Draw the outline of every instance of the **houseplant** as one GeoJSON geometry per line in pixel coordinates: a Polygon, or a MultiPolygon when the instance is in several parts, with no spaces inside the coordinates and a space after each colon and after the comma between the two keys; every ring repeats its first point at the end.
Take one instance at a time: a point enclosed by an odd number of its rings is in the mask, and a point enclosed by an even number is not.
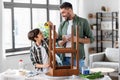
{"type": "Polygon", "coordinates": [[[42,32],[44,37],[44,39],[47,43],[49,39],[49,31],[51,26],[52,28],[53,24],[53,23],[49,21],[47,22],[45,22],[43,26],[39,24],[39,26],[38,26],[42,32]]]}

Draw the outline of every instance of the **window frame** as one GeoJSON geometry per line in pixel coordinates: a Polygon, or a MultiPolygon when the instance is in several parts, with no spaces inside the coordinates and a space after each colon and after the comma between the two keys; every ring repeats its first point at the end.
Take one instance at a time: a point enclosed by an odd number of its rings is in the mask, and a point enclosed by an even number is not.
{"type": "MultiPolygon", "coordinates": [[[[47,3],[45,4],[36,4],[32,3],[32,0],[30,0],[30,3],[21,3],[13,2],[13,0],[10,1],[12,2],[3,2],[5,10],[6,9],[10,9],[11,10],[11,14],[12,28],[12,33],[11,31],[12,37],[12,43],[11,41],[12,45],[12,48],[10,49],[6,49],[5,52],[7,53],[16,52],[29,50],[31,46],[23,47],[19,48],[15,48],[15,40],[14,29],[15,31],[14,24],[15,24],[14,21],[14,8],[30,8],[30,29],[33,29],[33,26],[32,28],[33,24],[33,18],[32,20],[33,14],[32,9],[37,8],[42,9],[43,8],[47,10],[46,13],[47,11],[47,21],[49,21],[49,16],[50,18],[49,13],[49,11],[52,10],[59,10],[59,5],[55,5],[49,4],[49,0],[47,0],[47,3]]],[[[60,5],[62,2],[62,0],[60,0],[60,5]]],[[[60,22],[62,20],[61,16],[60,18],[60,22]]]]}

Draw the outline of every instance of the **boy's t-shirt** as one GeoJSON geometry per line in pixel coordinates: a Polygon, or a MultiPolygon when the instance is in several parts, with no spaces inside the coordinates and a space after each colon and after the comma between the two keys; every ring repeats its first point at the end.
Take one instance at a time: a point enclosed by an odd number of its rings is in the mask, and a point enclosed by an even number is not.
{"type": "MultiPolygon", "coordinates": [[[[46,45],[43,43],[42,45],[38,46],[34,43],[33,43],[31,48],[30,51],[30,57],[33,64],[33,65],[37,63],[41,63],[40,59],[41,61],[40,57],[40,53],[41,53],[42,60],[42,64],[48,64],[49,62],[48,56],[47,52],[45,48],[46,45]],[[41,50],[40,49],[41,52],[39,52],[39,47],[41,50]]],[[[42,72],[46,73],[48,70],[48,68],[43,68],[42,67],[42,71],[41,70],[41,69],[36,68],[37,70],[41,72],[42,72]]]]}
{"type": "MultiPolygon", "coordinates": [[[[49,62],[47,61],[49,61],[47,52],[46,51],[44,47],[40,45],[39,48],[40,46],[41,50],[42,60],[43,64],[48,64],[49,62]]],[[[43,68],[43,72],[47,72],[48,70],[48,68],[43,68]]]]}

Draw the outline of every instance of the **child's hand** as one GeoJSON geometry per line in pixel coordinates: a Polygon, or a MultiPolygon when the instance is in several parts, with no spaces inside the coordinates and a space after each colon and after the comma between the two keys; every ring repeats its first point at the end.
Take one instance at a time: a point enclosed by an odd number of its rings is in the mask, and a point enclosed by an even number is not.
{"type": "Polygon", "coordinates": [[[45,68],[51,66],[48,64],[35,64],[35,67],[40,68],[45,68]]]}
{"type": "Polygon", "coordinates": [[[51,66],[48,64],[44,64],[43,67],[46,68],[51,66]]]}

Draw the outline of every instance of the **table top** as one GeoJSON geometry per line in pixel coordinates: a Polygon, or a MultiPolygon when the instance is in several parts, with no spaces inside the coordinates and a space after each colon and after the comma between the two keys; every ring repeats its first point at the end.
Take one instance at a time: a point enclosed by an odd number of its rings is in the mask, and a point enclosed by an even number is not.
{"type": "MultiPolygon", "coordinates": [[[[57,77],[49,76],[43,73],[41,73],[37,75],[31,76],[23,75],[19,74],[18,70],[8,70],[0,74],[0,80],[74,80],[72,79],[77,80],[89,80],[85,78],[84,79],[79,76],[74,75],[70,76],[59,76],[57,77]]],[[[109,76],[104,76],[104,78],[98,79],[94,79],[97,80],[111,80],[109,76]]]]}
{"type": "Polygon", "coordinates": [[[80,78],[80,76],[73,75],[71,76],[51,76],[47,75],[44,73],[40,73],[38,74],[34,73],[30,75],[29,76],[29,71],[21,72],[18,70],[14,70],[12,69],[10,70],[11,69],[7,70],[4,72],[0,74],[0,80],[69,80],[73,79],[78,80],[85,80],[82,78],[80,78]]]}
{"type": "Polygon", "coordinates": [[[97,67],[99,68],[91,68],[90,71],[93,72],[98,72],[107,73],[114,72],[116,70],[112,68],[101,68],[97,67]]]}

